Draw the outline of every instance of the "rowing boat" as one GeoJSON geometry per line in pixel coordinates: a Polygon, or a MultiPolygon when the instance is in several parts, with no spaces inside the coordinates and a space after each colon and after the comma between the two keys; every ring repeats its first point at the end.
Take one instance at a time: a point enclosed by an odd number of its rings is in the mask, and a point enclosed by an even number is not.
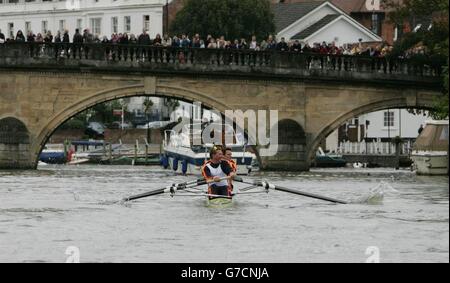
{"type": "Polygon", "coordinates": [[[207,207],[216,208],[222,208],[231,207],[233,204],[233,198],[231,197],[221,197],[213,198],[207,197],[206,200],[206,205],[207,207]]]}
{"type": "MultiPolygon", "coordinates": [[[[234,176],[233,179],[237,182],[244,184],[250,185],[249,187],[241,189],[234,188],[232,196],[214,195],[210,194],[203,188],[199,188],[200,186],[207,185],[212,182],[202,178],[195,180],[173,185],[163,188],[125,198],[120,202],[128,202],[147,197],[159,195],[169,192],[172,197],[179,196],[183,196],[202,197],[207,199],[206,203],[208,207],[230,207],[233,203],[233,198],[237,195],[244,195],[262,193],[269,193],[270,190],[279,191],[297,195],[321,200],[338,204],[348,204],[348,202],[341,200],[315,194],[287,188],[272,184],[266,181],[261,181],[245,180],[238,176],[234,176]]],[[[224,177],[219,180],[227,180],[232,177],[224,177]]]]}

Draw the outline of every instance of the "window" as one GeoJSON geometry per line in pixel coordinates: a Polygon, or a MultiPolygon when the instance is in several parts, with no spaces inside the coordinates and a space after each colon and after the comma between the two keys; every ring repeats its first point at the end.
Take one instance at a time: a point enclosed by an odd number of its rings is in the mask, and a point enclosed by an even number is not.
{"type": "Polygon", "coordinates": [[[8,23],[8,30],[9,38],[15,38],[14,31],[14,23],[8,23]]]}
{"type": "Polygon", "coordinates": [[[66,2],[65,6],[67,7],[64,7],[68,10],[79,10],[80,8],[80,1],[82,0],[59,0],[60,2],[64,1],[66,2]]]}
{"type": "Polygon", "coordinates": [[[12,3],[17,3],[20,1],[18,0],[9,0],[8,3],[14,4],[12,3]]]}
{"type": "Polygon", "coordinates": [[[381,35],[381,24],[380,15],[376,13],[373,13],[372,16],[372,32],[378,35],[381,35]]]}
{"type": "Polygon", "coordinates": [[[111,20],[112,29],[111,27],[112,33],[118,33],[118,17],[112,17],[111,20]]]}
{"type": "Polygon", "coordinates": [[[385,111],[384,114],[384,127],[393,127],[394,125],[394,118],[395,120],[394,112],[392,111],[385,111]]]}
{"type": "Polygon", "coordinates": [[[25,22],[25,32],[27,36],[32,30],[31,29],[31,22],[25,22]]]}
{"type": "Polygon", "coordinates": [[[131,30],[131,17],[129,16],[125,16],[124,19],[124,32],[130,32],[131,30]]]}
{"type": "Polygon", "coordinates": [[[59,20],[59,30],[61,33],[65,33],[64,32],[66,28],[66,21],[64,20],[59,20]]]}
{"type": "Polygon", "coordinates": [[[147,31],[151,30],[150,29],[150,16],[148,15],[144,15],[143,18],[143,29],[147,31]]]}
{"type": "Polygon", "coordinates": [[[92,34],[95,35],[101,35],[101,18],[92,18],[90,21],[92,34]]]}
{"type": "Polygon", "coordinates": [[[402,39],[404,29],[403,25],[396,25],[395,27],[394,34],[395,36],[394,41],[398,41],[398,40],[402,39]]]}
{"type": "Polygon", "coordinates": [[[77,24],[76,28],[79,29],[79,30],[81,33],[83,29],[82,25],[84,24],[82,24],[83,20],[81,19],[77,19],[77,24]]]}
{"type": "Polygon", "coordinates": [[[46,34],[48,30],[48,22],[46,21],[42,21],[41,24],[41,32],[44,34],[46,34]]]}

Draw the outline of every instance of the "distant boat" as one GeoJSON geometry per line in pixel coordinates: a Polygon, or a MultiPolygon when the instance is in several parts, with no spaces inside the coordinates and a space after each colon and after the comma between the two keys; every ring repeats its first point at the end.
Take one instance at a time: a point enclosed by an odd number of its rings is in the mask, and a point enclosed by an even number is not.
{"type": "MultiPolygon", "coordinates": [[[[172,130],[166,130],[163,144],[164,154],[162,157],[161,162],[164,168],[172,168],[175,172],[180,170],[184,174],[197,175],[201,174],[201,167],[209,158],[209,153],[214,144],[193,145],[193,136],[201,138],[203,133],[202,125],[198,124],[191,125],[185,125],[184,129],[179,133],[172,130]]],[[[217,130],[217,134],[221,137],[228,133],[233,137],[234,143],[226,145],[232,150],[233,159],[238,166],[237,175],[248,175],[252,170],[252,161],[257,158],[254,153],[247,151],[245,138],[240,134],[235,132],[231,126],[212,123],[207,125],[213,128],[222,130],[217,130]],[[221,133],[223,129],[225,132],[221,133]]]]}
{"type": "Polygon", "coordinates": [[[449,120],[439,121],[433,121],[427,121],[425,127],[415,142],[411,156],[414,163],[413,166],[415,169],[417,174],[422,175],[447,175],[448,171],[448,157],[449,135],[449,120]]]}
{"type": "Polygon", "coordinates": [[[317,150],[315,159],[312,165],[315,167],[325,167],[323,168],[330,167],[345,167],[347,163],[345,159],[343,159],[342,155],[334,154],[325,154],[322,148],[320,146],[318,150],[317,150]]]}
{"type": "Polygon", "coordinates": [[[68,156],[64,149],[64,145],[60,144],[49,144],[45,146],[46,147],[42,151],[39,156],[39,161],[48,164],[65,164],[68,160],[68,156]]]}

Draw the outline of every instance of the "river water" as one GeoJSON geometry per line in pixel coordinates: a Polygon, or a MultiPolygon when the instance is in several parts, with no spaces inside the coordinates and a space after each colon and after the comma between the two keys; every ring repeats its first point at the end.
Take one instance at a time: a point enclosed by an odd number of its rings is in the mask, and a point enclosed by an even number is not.
{"type": "MultiPolygon", "coordinates": [[[[208,208],[203,198],[163,195],[142,199],[129,204],[112,203],[127,196],[163,187],[174,182],[182,182],[196,178],[180,176],[156,167],[64,166],[44,166],[35,171],[0,171],[0,262],[64,262],[68,261],[95,262],[351,262],[449,262],[449,177],[420,177],[409,171],[396,171],[389,169],[322,169],[304,173],[257,172],[248,178],[257,180],[264,179],[278,185],[354,202],[346,205],[336,205],[318,200],[276,191],[274,192],[239,196],[231,208],[208,208]],[[379,197],[367,202],[360,201],[375,195],[379,197]]],[[[242,184],[235,185],[244,188],[242,184]]]]}

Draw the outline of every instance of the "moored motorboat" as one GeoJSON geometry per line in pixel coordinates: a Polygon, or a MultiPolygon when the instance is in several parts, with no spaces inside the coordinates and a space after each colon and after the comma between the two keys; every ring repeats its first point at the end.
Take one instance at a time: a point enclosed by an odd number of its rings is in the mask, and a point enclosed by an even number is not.
{"type": "MultiPolygon", "coordinates": [[[[165,133],[163,144],[164,153],[161,160],[162,166],[167,169],[169,168],[175,171],[180,171],[184,174],[195,175],[199,175],[201,168],[209,158],[209,151],[215,145],[211,143],[204,143],[200,145],[193,145],[194,135],[202,137],[202,131],[197,133],[192,129],[196,129],[195,125],[187,125],[180,133],[170,130],[166,130],[165,133]]],[[[226,145],[232,150],[233,159],[237,165],[237,175],[248,175],[252,168],[252,163],[257,158],[255,154],[247,150],[245,138],[235,133],[232,127],[228,126],[218,125],[219,128],[224,127],[226,132],[231,134],[235,143],[226,145]]],[[[210,127],[215,125],[210,123],[210,127]]]]}
{"type": "Polygon", "coordinates": [[[449,128],[448,120],[442,121],[437,121],[433,120],[431,121],[427,121],[425,127],[414,144],[413,150],[411,154],[411,158],[413,161],[413,167],[418,175],[446,175],[448,172],[448,162],[449,128]]]}
{"type": "Polygon", "coordinates": [[[72,152],[65,149],[63,144],[47,144],[39,155],[39,161],[43,163],[50,164],[64,164],[69,161],[71,160],[71,158],[72,152]]]}
{"type": "Polygon", "coordinates": [[[330,153],[326,154],[320,146],[318,150],[317,150],[315,159],[312,163],[312,166],[315,167],[327,168],[330,167],[345,167],[347,164],[346,160],[341,156],[343,155],[334,154],[330,154],[330,153]]]}

